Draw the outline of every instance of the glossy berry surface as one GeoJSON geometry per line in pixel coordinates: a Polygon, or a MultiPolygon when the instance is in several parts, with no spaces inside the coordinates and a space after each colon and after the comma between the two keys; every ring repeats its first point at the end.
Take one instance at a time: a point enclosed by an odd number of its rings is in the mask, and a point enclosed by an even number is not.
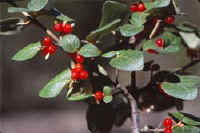
{"type": "Polygon", "coordinates": [[[170,16],[166,18],[165,19],[165,23],[169,24],[173,24],[175,19],[174,16],[170,16]]]}
{"type": "Polygon", "coordinates": [[[96,101],[102,101],[104,97],[104,93],[102,91],[98,91],[95,93],[95,97],[96,101]]]}
{"type": "Polygon", "coordinates": [[[88,78],[88,72],[84,70],[83,69],[80,73],[80,79],[85,80],[88,78]]]}
{"type": "Polygon", "coordinates": [[[42,51],[42,55],[45,56],[48,54],[54,54],[56,51],[56,46],[55,46],[51,44],[51,45],[45,47],[42,51]]]}
{"type": "Polygon", "coordinates": [[[167,128],[171,128],[173,126],[173,122],[171,118],[166,118],[163,123],[164,127],[167,128]]]}
{"type": "Polygon", "coordinates": [[[54,24],[54,25],[53,29],[57,32],[62,32],[63,30],[62,24],[61,23],[58,23],[54,24]]]}
{"type": "Polygon", "coordinates": [[[78,54],[77,53],[74,57],[75,61],[78,63],[83,63],[84,61],[84,57],[82,55],[78,54]]]}
{"type": "Polygon", "coordinates": [[[47,46],[52,45],[52,40],[49,36],[45,36],[47,37],[44,37],[42,42],[43,44],[43,45],[47,46]]]}
{"type": "Polygon", "coordinates": [[[158,38],[160,39],[156,40],[156,43],[157,47],[161,47],[161,49],[164,45],[164,40],[162,38],[158,38]]]}
{"type": "Polygon", "coordinates": [[[72,28],[71,24],[65,24],[63,27],[63,31],[66,35],[67,34],[72,32],[72,28]]]}
{"type": "Polygon", "coordinates": [[[155,50],[153,49],[149,49],[146,51],[150,54],[157,54],[159,53],[155,50]]]}
{"type": "Polygon", "coordinates": [[[136,4],[132,4],[130,7],[130,11],[133,12],[137,12],[138,10],[138,6],[136,4]]]}
{"type": "Polygon", "coordinates": [[[78,80],[80,75],[79,74],[78,72],[74,71],[72,71],[71,75],[71,79],[74,80],[78,80]]]}
{"type": "Polygon", "coordinates": [[[145,5],[143,4],[145,3],[139,3],[138,6],[138,11],[141,12],[145,11],[146,9],[145,5]]]}
{"type": "Polygon", "coordinates": [[[76,72],[81,72],[83,69],[83,65],[79,63],[77,63],[76,65],[75,63],[75,68],[76,72]]]}
{"type": "Polygon", "coordinates": [[[172,133],[172,128],[165,128],[164,131],[164,133],[172,133]]]}

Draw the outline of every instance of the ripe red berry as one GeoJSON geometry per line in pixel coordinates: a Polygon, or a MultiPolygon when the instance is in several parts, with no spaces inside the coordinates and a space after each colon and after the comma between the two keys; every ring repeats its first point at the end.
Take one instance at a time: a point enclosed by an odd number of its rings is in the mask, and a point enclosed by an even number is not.
{"type": "Polygon", "coordinates": [[[142,2],[138,4],[138,11],[141,12],[145,11],[146,9],[146,8],[143,2],[142,2]]]}
{"type": "Polygon", "coordinates": [[[173,126],[173,122],[171,118],[166,118],[163,122],[164,127],[167,128],[171,128],[173,126]]]}
{"type": "Polygon", "coordinates": [[[42,55],[45,56],[48,54],[54,54],[56,51],[56,46],[55,46],[51,44],[51,45],[45,47],[42,51],[42,55]]]}
{"type": "Polygon", "coordinates": [[[88,72],[84,70],[83,69],[80,73],[80,79],[85,80],[88,78],[88,72]]]}
{"type": "Polygon", "coordinates": [[[98,91],[95,93],[95,97],[96,101],[100,101],[103,100],[104,96],[104,93],[102,91],[98,91]]]}
{"type": "Polygon", "coordinates": [[[76,73],[77,72],[81,72],[83,69],[83,65],[79,63],[75,64],[76,73]]]}
{"type": "Polygon", "coordinates": [[[48,46],[52,44],[52,39],[48,36],[47,36],[43,38],[43,42],[42,40],[43,45],[48,46]]]}
{"type": "Polygon", "coordinates": [[[75,58],[76,54],[77,53],[68,53],[68,56],[72,57],[70,58],[75,58]]]}
{"type": "Polygon", "coordinates": [[[172,133],[172,128],[165,128],[164,131],[164,133],[172,133]]]}
{"type": "Polygon", "coordinates": [[[53,25],[55,26],[53,27],[56,32],[62,32],[63,30],[62,24],[61,23],[57,23],[53,25]]]}
{"type": "Polygon", "coordinates": [[[159,53],[155,50],[153,49],[149,49],[146,51],[150,54],[157,54],[159,53]]]}
{"type": "Polygon", "coordinates": [[[136,4],[132,4],[130,7],[130,11],[133,12],[137,12],[138,10],[138,6],[136,4]]]}
{"type": "Polygon", "coordinates": [[[75,57],[74,57],[76,62],[79,63],[83,63],[84,61],[84,57],[82,55],[78,54],[76,54],[75,57]]]}
{"type": "Polygon", "coordinates": [[[72,32],[72,28],[71,24],[65,24],[63,27],[63,31],[66,35],[67,34],[72,32]]]}
{"type": "Polygon", "coordinates": [[[174,16],[167,16],[169,17],[165,18],[165,23],[169,24],[173,24],[175,19],[174,16]]]}
{"type": "Polygon", "coordinates": [[[71,79],[74,80],[78,80],[80,75],[79,74],[78,72],[74,71],[72,71],[71,75],[71,79]]]}
{"type": "Polygon", "coordinates": [[[164,40],[162,38],[158,38],[160,39],[156,40],[156,43],[157,47],[161,47],[161,49],[164,45],[164,40]]]}

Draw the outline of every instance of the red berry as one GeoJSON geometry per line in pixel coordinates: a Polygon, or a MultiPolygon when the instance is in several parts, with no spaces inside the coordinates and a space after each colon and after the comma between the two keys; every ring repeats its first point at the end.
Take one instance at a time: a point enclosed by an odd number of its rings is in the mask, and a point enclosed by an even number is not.
{"type": "Polygon", "coordinates": [[[83,65],[79,63],[75,64],[76,73],[77,72],[81,72],[83,69],[83,65]]]}
{"type": "Polygon", "coordinates": [[[67,34],[72,32],[72,28],[71,24],[65,24],[63,27],[63,31],[66,35],[67,34]]]}
{"type": "Polygon", "coordinates": [[[56,46],[52,45],[51,45],[47,47],[48,51],[50,54],[54,54],[56,51],[56,46]]]}
{"type": "Polygon", "coordinates": [[[76,62],[79,63],[83,63],[84,61],[84,57],[82,55],[78,54],[76,54],[75,57],[74,57],[76,62]]]}
{"type": "Polygon", "coordinates": [[[141,12],[145,11],[146,9],[145,5],[143,4],[145,3],[139,3],[138,6],[138,11],[141,12]]]}
{"type": "Polygon", "coordinates": [[[164,133],[172,133],[172,128],[165,128],[164,131],[164,133]]]}
{"type": "Polygon", "coordinates": [[[52,39],[48,36],[47,36],[43,38],[43,42],[42,40],[43,45],[48,46],[52,44],[52,39]]]}
{"type": "Polygon", "coordinates": [[[104,93],[102,91],[98,91],[95,93],[95,97],[96,101],[100,101],[103,100],[104,96],[104,93]]]}
{"type": "Polygon", "coordinates": [[[74,71],[72,71],[71,75],[71,79],[74,80],[78,80],[80,75],[79,74],[78,72],[74,71]]]}
{"type": "Polygon", "coordinates": [[[130,7],[130,11],[133,12],[137,12],[138,10],[138,6],[136,4],[132,4],[130,7]]]}
{"type": "Polygon", "coordinates": [[[54,54],[56,51],[56,46],[55,46],[51,44],[51,45],[45,47],[42,51],[42,55],[45,56],[48,54],[54,54]]]}
{"type": "Polygon", "coordinates": [[[167,128],[171,128],[173,126],[173,122],[171,118],[166,118],[163,123],[164,127],[167,128]]]}
{"type": "Polygon", "coordinates": [[[148,49],[147,52],[150,54],[158,54],[158,52],[157,51],[152,49],[148,49]]]}
{"type": "Polygon", "coordinates": [[[164,40],[162,38],[158,38],[160,39],[156,40],[156,43],[157,47],[161,47],[161,49],[164,45],[164,40]]]}
{"type": "Polygon", "coordinates": [[[68,56],[72,57],[70,58],[75,58],[76,54],[77,53],[68,53],[68,56]]]}
{"type": "Polygon", "coordinates": [[[56,32],[62,32],[63,28],[61,23],[57,23],[53,25],[55,26],[53,27],[56,32]]]}
{"type": "Polygon", "coordinates": [[[88,72],[84,70],[83,69],[80,73],[80,79],[85,80],[88,78],[88,72]]]}
{"type": "Polygon", "coordinates": [[[174,16],[167,16],[169,17],[165,18],[165,23],[169,24],[173,24],[175,19],[174,16]]]}

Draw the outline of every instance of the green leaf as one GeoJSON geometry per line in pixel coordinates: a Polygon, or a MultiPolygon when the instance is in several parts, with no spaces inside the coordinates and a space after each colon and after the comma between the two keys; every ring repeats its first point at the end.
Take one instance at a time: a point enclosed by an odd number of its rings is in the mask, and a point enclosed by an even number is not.
{"type": "Polygon", "coordinates": [[[200,84],[200,77],[194,76],[183,76],[177,75],[180,79],[180,83],[174,83],[164,82],[162,83],[162,87],[165,93],[166,93],[171,96],[181,99],[186,100],[194,100],[198,95],[198,88],[197,86],[199,82],[200,84]]]}
{"type": "Polygon", "coordinates": [[[69,35],[65,35],[62,39],[61,42],[61,46],[66,52],[73,53],[77,51],[80,46],[80,41],[78,37],[74,35],[70,34],[69,35]]]}
{"type": "Polygon", "coordinates": [[[9,7],[8,10],[9,13],[13,13],[22,12],[32,12],[32,10],[25,8],[19,8],[13,7],[9,7]]]}
{"type": "Polygon", "coordinates": [[[177,127],[173,128],[172,132],[175,133],[200,133],[200,128],[192,126],[186,126],[182,127],[177,127]]]}
{"type": "Polygon", "coordinates": [[[101,53],[101,52],[95,45],[91,44],[87,44],[85,45],[80,49],[79,54],[80,54],[85,57],[96,57],[100,55],[101,53]]]}
{"type": "Polygon", "coordinates": [[[73,90],[73,88],[69,88],[67,92],[66,97],[69,97],[73,90]]]}
{"type": "Polygon", "coordinates": [[[174,113],[170,113],[170,114],[180,121],[181,121],[186,124],[193,126],[199,126],[200,124],[200,122],[194,120],[188,117],[184,116],[184,114],[180,112],[176,112],[174,113]]]}
{"type": "Polygon", "coordinates": [[[148,40],[144,42],[143,46],[143,50],[146,51],[149,49],[151,49],[155,50],[160,53],[162,54],[173,53],[180,52],[183,48],[183,44],[182,46],[180,37],[177,36],[169,32],[166,32],[164,33],[160,36],[152,40],[148,40]],[[164,48],[157,47],[156,43],[155,43],[158,38],[162,38],[164,41],[164,48]]]}
{"type": "Polygon", "coordinates": [[[143,31],[144,30],[144,26],[137,27],[134,25],[128,24],[126,24],[120,27],[120,32],[122,35],[123,36],[127,37],[134,36],[139,33],[143,31]]]}
{"type": "Polygon", "coordinates": [[[147,10],[147,11],[152,9],[155,8],[160,8],[169,6],[171,0],[147,0],[149,1],[145,1],[144,3],[147,10]]]}
{"type": "Polygon", "coordinates": [[[149,15],[149,13],[141,12],[143,13],[140,12],[138,13],[133,13],[131,16],[131,17],[130,21],[132,25],[135,25],[135,27],[140,27],[144,25],[145,22],[146,24],[146,19],[149,15]]]}
{"type": "Polygon", "coordinates": [[[38,11],[42,9],[47,5],[48,1],[49,0],[32,0],[28,2],[28,7],[27,5],[28,9],[29,9],[33,11],[38,11]]]}
{"type": "Polygon", "coordinates": [[[28,60],[32,58],[39,52],[41,47],[41,43],[39,42],[34,43],[30,44],[19,51],[12,57],[12,60],[19,61],[23,61],[28,60]]]}
{"type": "Polygon", "coordinates": [[[105,53],[101,56],[105,58],[110,58],[116,56],[117,52],[118,51],[111,51],[106,53],[105,53]]]}
{"type": "Polygon", "coordinates": [[[112,32],[110,31],[116,30],[118,26],[121,21],[122,20],[118,19],[111,22],[112,23],[107,24],[104,26],[96,30],[91,32],[86,38],[89,42],[93,42],[94,41],[99,40],[104,36],[110,33],[112,32]]]}
{"type": "Polygon", "coordinates": [[[107,71],[102,67],[104,66],[98,65],[98,71],[105,76],[109,76],[108,75],[107,71]]]}
{"type": "Polygon", "coordinates": [[[113,98],[112,96],[104,96],[103,100],[105,103],[109,103],[112,102],[113,98]]]}
{"type": "Polygon", "coordinates": [[[122,70],[129,71],[138,71],[143,69],[144,65],[144,57],[143,52],[135,50],[121,50],[120,52],[119,50],[117,56],[110,61],[110,65],[115,68],[122,70]]]}
{"type": "Polygon", "coordinates": [[[65,70],[59,74],[47,83],[47,85],[45,85],[45,87],[40,91],[39,96],[43,98],[53,98],[57,96],[58,96],[65,86],[66,85],[71,81],[71,71],[72,70],[69,69],[65,70]]]}
{"type": "Polygon", "coordinates": [[[196,48],[200,48],[200,38],[194,33],[183,32],[179,32],[179,33],[189,48],[195,49],[196,48]]]}
{"type": "Polygon", "coordinates": [[[103,27],[108,24],[112,22],[112,21],[123,17],[120,16],[123,16],[128,10],[127,6],[124,4],[114,1],[106,1],[103,6],[103,11],[102,15],[103,13],[100,23],[99,28],[103,27]]]}
{"type": "Polygon", "coordinates": [[[69,101],[79,101],[87,99],[91,97],[93,97],[93,95],[92,94],[88,94],[80,92],[76,92],[78,93],[73,94],[69,97],[68,98],[69,101]]]}
{"type": "Polygon", "coordinates": [[[56,17],[56,19],[63,21],[65,21],[69,22],[74,21],[73,19],[67,16],[62,14],[62,15],[56,17]]]}
{"type": "Polygon", "coordinates": [[[103,92],[105,96],[109,96],[112,95],[112,87],[108,86],[105,86],[103,90],[103,92]]]}

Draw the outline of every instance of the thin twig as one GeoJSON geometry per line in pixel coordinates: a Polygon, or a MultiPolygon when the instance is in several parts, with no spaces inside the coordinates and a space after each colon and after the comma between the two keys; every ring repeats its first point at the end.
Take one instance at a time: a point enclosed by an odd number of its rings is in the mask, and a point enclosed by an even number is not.
{"type": "MultiPolygon", "coordinates": [[[[39,27],[46,33],[55,41],[56,41],[56,45],[60,45],[60,39],[50,30],[40,23],[37,19],[32,16],[27,12],[22,12],[22,16],[23,15],[27,18],[33,23],[39,27]]],[[[18,6],[16,3],[8,1],[8,3],[15,7],[19,7],[18,6]]]]}
{"type": "Polygon", "coordinates": [[[162,20],[158,19],[156,22],[156,23],[149,37],[150,41],[156,33],[159,27],[162,20]]]}
{"type": "Polygon", "coordinates": [[[141,129],[141,132],[163,132],[165,130],[163,129],[141,129]]]}

